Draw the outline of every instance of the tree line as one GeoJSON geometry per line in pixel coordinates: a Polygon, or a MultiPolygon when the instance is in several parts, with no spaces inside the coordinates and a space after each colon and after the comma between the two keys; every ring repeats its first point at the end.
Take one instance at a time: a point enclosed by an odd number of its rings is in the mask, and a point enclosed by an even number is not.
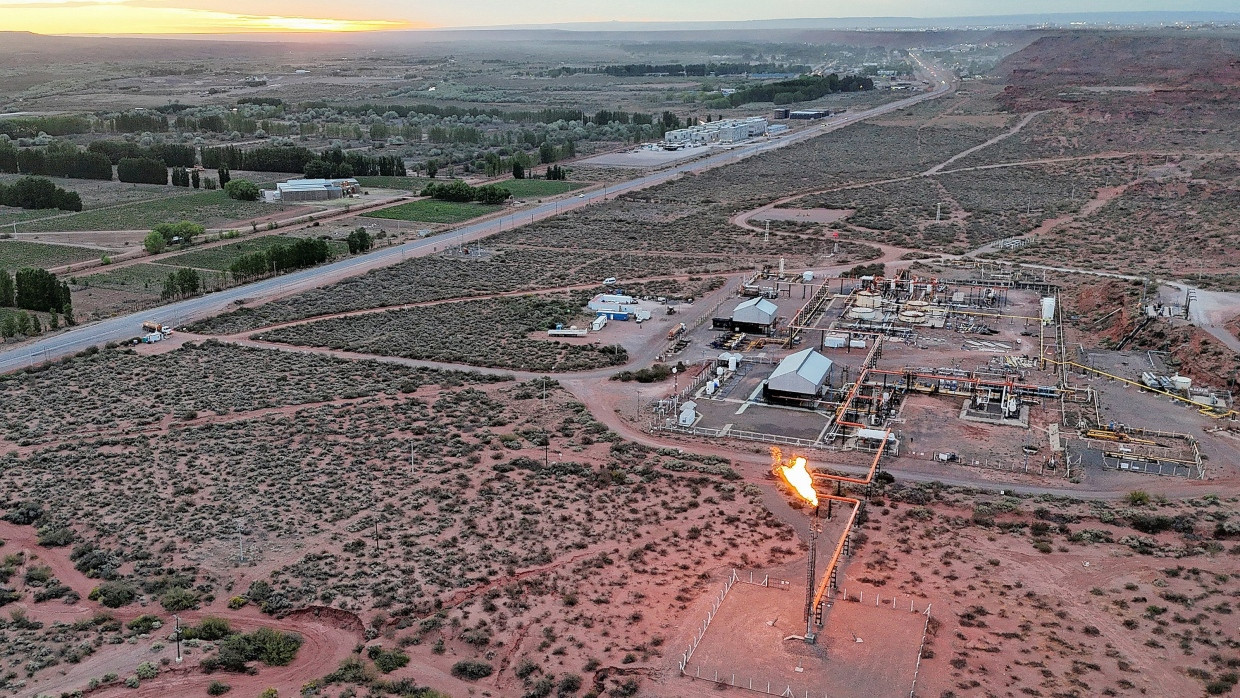
{"type": "Polygon", "coordinates": [[[230,265],[229,271],[236,280],[248,280],[267,274],[278,273],[282,271],[309,267],[326,262],[330,256],[330,248],[326,240],[314,238],[301,238],[290,244],[282,243],[274,245],[266,250],[249,253],[241,256],[230,265]]]}
{"type": "Polygon", "coordinates": [[[467,202],[476,201],[483,204],[492,205],[501,204],[512,196],[509,190],[497,185],[485,185],[478,187],[471,186],[462,180],[453,180],[446,183],[440,184],[432,183],[423,188],[419,195],[445,201],[460,202],[467,202]]]}
{"type": "Polygon", "coordinates": [[[739,106],[753,102],[772,102],[776,104],[787,104],[814,100],[831,93],[863,91],[873,89],[873,82],[872,78],[849,75],[842,78],[833,73],[825,76],[803,76],[792,80],[780,81],[748,88],[712,101],[711,106],[739,106]]]}
{"type": "Polygon", "coordinates": [[[0,134],[4,134],[12,138],[35,138],[42,132],[52,136],[61,136],[91,132],[91,122],[89,118],[79,115],[50,115],[44,116],[18,117],[0,120],[0,134]]]}
{"type": "Polygon", "coordinates": [[[72,315],[72,304],[70,290],[66,282],[59,281],[55,275],[45,269],[30,267],[22,267],[13,276],[6,270],[0,268],[0,307],[13,307],[31,311],[63,313],[69,324],[73,324],[72,315]]]}
{"type": "Polygon", "coordinates": [[[192,168],[197,164],[197,151],[194,146],[177,144],[158,144],[148,147],[125,141],[107,140],[99,140],[91,143],[87,148],[88,152],[106,155],[112,165],[117,165],[122,158],[145,158],[163,161],[168,168],[178,166],[192,168]]]}
{"type": "Polygon", "coordinates": [[[84,179],[112,180],[112,165],[108,158],[97,153],[83,152],[74,144],[64,141],[54,141],[45,148],[17,148],[11,142],[0,140],[0,172],[84,179]]]}
{"type": "Polygon", "coordinates": [[[704,77],[712,75],[741,75],[769,73],[786,73],[803,74],[810,71],[810,66],[779,63],[706,63],[694,64],[671,63],[667,64],[631,64],[584,67],[561,67],[545,71],[545,74],[551,77],[583,73],[590,74],[605,74],[618,77],[638,77],[660,74],[704,77]]]}
{"type": "Polygon", "coordinates": [[[58,187],[51,181],[42,177],[26,176],[9,185],[0,183],[0,204],[25,209],[57,209],[69,211],[82,211],[82,202],[78,193],[58,187]]]}

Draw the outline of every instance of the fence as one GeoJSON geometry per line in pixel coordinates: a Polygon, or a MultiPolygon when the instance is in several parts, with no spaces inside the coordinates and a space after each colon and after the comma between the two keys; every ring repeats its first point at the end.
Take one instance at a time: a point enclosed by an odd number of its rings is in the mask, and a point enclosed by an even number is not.
{"type": "MultiPolygon", "coordinates": [[[[694,636],[694,640],[679,662],[681,675],[697,680],[710,681],[721,686],[728,686],[783,698],[816,698],[821,694],[805,690],[799,693],[793,691],[790,685],[786,685],[782,692],[778,692],[777,685],[768,680],[756,683],[752,677],[740,677],[739,682],[736,672],[725,673],[722,677],[717,669],[703,676],[700,664],[696,665],[692,674],[688,670],[688,664],[727,595],[736,582],[783,590],[788,589],[788,582],[784,580],[772,580],[768,574],[758,581],[750,571],[748,580],[742,579],[734,568],[731,575],[718,596],[714,600],[705,620],[694,636]]],[[[908,596],[908,612],[924,614],[926,618],[916,660],[912,685],[909,696],[913,698],[926,643],[931,615],[931,604],[927,603],[922,611],[916,610],[916,601],[908,596]]],[[[833,593],[829,587],[826,595],[830,605],[837,601],[850,601],[864,604],[866,596],[864,590],[853,597],[845,590],[833,593]]],[[[903,611],[904,604],[900,596],[884,601],[880,594],[874,593],[874,607],[903,611]]],[[[823,692],[821,698],[831,698],[829,693],[823,692]]]]}
{"type": "Polygon", "coordinates": [[[731,575],[718,596],[712,603],[711,609],[703,623],[694,636],[694,640],[685,653],[682,653],[682,659],[680,663],[681,673],[685,673],[687,665],[697,647],[726,596],[732,587],[739,579],[739,576],[733,568],[731,575]]]}

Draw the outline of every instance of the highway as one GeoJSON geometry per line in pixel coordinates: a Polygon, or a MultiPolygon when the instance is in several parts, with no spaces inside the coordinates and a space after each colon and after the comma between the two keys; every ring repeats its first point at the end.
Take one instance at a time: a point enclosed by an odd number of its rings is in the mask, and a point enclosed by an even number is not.
{"type": "Polygon", "coordinates": [[[556,201],[549,201],[501,216],[476,222],[447,233],[376,250],[367,254],[168,304],[140,312],[86,324],[49,336],[0,350],[0,373],[7,373],[50,361],[110,342],[121,342],[139,336],[142,321],[153,320],[175,328],[228,310],[240,302],[259,301],[296,293],[397,263],[410,257],[423,256],[611,198],[617,195],[658,185],[687,173],[694,173],[733,163],[743,158],[792,145],[843,127],[948,94],[955,89],[955,82],[940,68],[925,64],[914,54],[914,58],[932,78],[933,89],[863,111],[842,114],[788,135],[738,147],[637,178],[556,201]]]}

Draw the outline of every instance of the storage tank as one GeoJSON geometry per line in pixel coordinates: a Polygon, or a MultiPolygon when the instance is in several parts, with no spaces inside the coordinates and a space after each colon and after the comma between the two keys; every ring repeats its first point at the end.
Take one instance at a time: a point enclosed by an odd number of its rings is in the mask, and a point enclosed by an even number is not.
{"type": "Polygon", "coordinates": [[[869,321],[874,319],[875,313],[874,309],[871,307],[852,307],[847,314],[850,319],[869,321]]]}
{"type": "Polygon", "coordinates": [[[929,303],[921,300],[913,300],[906,303],[906,309],[915,311],[924,312],[928,309],[929,303]]]}
{"type": "Polygon", "coordinates": [[[879,295],[870,291],[859,291],[856,295],[854,306],[862,308],[872,308],[877,307],[881,299],[879,295]]]}
{"type": "Polygon", "coordinates": [[[1041,302],[1041,317],[1043,325],[1050,325],[1054,320],[1056,301],[1054,297],[1044,297],[1041,302]]]}
{"type": "Polygon", "coordinates": [[[913,325],[920,325],[926,323],[926,313],[920,311],[910,310],[904,310],[899,313],[898,318],[901,322],[913,325]]]}
{"type": "Polygon", "coordinates": [[[1176,375],[1171,377],[1172,384],[1173,384],[1177,391],[1187,392],[1192,386],[1192,378],[1176,375]]]}
{"type": "Polygon", "coordinates": [[[815,277],[813,271],[804,271],[802,275],[802,279],[803,283],[809,283],[813,281],[815,277]]]}
{"type": "Polygon", "coordinates": [[[734,372],[736,371],[738,367],[739,355],[734,354],[728,357],[728,370],[734,372]]]}

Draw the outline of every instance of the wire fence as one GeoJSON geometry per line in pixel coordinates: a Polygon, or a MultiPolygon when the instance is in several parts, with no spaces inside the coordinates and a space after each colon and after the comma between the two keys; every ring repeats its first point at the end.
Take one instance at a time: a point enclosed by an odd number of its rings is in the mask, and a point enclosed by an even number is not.
{"type": "Polygon", "coordinates": [[[727,594],[740,578],[734,568],[719,595],[713,600],[711,608],[702,624],[695,633],[692,643],[682,655],[680,666],[682,674],[686,671],[687,664],[703,638],[711,622],[717,613],[727,594]]]}

